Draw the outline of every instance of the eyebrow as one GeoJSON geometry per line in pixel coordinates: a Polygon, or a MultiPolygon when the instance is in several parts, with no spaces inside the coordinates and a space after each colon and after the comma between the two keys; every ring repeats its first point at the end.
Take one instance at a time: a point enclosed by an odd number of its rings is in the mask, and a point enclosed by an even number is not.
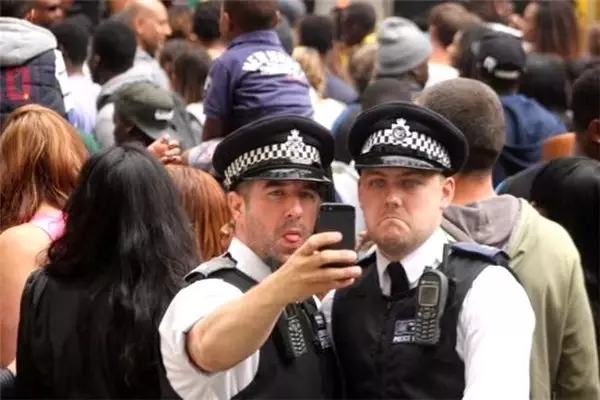
{"type": "Polygon", "coordinates": [[[371,171],[365,174],[365,178],[374,177],[383,177],[383,178],[387,177],[395,179],[400,178],[419,177],[423,178],[427,178],[434,175],[435,171],[417,170],[409,170],[393,177],[378,171],[371,171]]]}
{"type": "MultiPolygon", "coordinates": [[[[270,180],[266,182],[265,187],[265,188],[269,189],[270,188],[281,188],[285,187],[289,185],[289,182],[285,181],[270,180]]],[[[317,192],[319,191],[319,186],[317,183],[313,182],[302,182],[302,187],[299,189],[304,190],[311,190],[317,192]]]]}

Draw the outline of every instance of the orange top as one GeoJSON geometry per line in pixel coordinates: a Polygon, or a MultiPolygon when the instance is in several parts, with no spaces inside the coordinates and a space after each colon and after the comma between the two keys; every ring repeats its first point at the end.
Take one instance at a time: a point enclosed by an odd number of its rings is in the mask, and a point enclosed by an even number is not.
{"type": "Polygon", "coordinates": [[[556,135],[549,138],[544,141],[543,145],[542,156],[543,160],[551,160],[557,158],[564,157],[572,155],[575,148],[575,133],[563,133],[565,134],[556,135]]]}

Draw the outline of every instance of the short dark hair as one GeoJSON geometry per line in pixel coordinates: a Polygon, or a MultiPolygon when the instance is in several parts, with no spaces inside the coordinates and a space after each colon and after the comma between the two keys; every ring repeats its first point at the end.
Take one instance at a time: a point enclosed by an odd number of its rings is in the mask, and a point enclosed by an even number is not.
{"type": "Polygon", "coordinates": [[[375,10],[373,6],[369,3],[363,2],[358,2],[351,4],[344,9],[345,19],[353,23],[357,24],[367,31],[373,31],[375,28],[377,19],[375,10]]]}
{"type": "Polygon", "coordinates": [[[54,25],[50,29],[56,38],[59,46],[62,48],[64,56],[75,66],[81,66],[86,61],[88,45],[90,35],[85,29],[81,27],[79,23],[69,19],[64,21],[54,25]]]}
{"type": "Polygon", "coordinates": [[[571,108],[573,113],[573,120],[576,133],[583,133],[587,131],[589,125],[592,120],[600,118],[600,66],[585,72],[578,78],[573,87],[572,100],[571,108]]]}
{"type": "Polygon", "coordinates": [[[375,106],[395,101],[411,101],[412,99],[410,83],[393,78],[382,78],[374,81],[367,86],[361,97],[361,106],[364,111],[375,106]]]}
{"type": "Polygon", "coordinates": [[[277,0],[223,0],[224,10],[227,13],[234,24],[243,32],[250,32],[260,30],[264,30],[273,29],[277,18],[278,6],[277,0]]]}
{"type": "Polygon", "coordinates": [[[110,19],[103,22],[99,25],[94,33],[93,40],[93,48],[94,54],[100,57],[100,61],[103,66],[112,72],[116,73],[120,73],[124,72],[133,66],[137,45],[136,34],[130,26],[123,22],[110,19]]]}
{"type": "Polygon", "coordinates": [[[498,97],[491,88],[484,84],[475,80],[462,78],[458,78],[442,82],[425,89],[419,96],[417,102],[423,106],[436,112],[445,117],[461,130],[465,137],[469,147],[469,156],[461,173],[465,174],[483,172],[491,172],[503,148],[505,140],[505,125],[503,117],[503,108],[498,97]]]}
{"type": "Polygon", "coordinates": [[[498,95],[502,96],[512,94],[519,90],[521,78],[513,80],[501,79],[492,76],[484,71],[480,71],[478,78],[483,82],[490,86],[498,95]]]}
{"type": "Polygon", "coordinates": [[[21,19],[25,17],[29,11],[33,9],[35,5],[35,0],[0,0],[0,17],[8,17],[17,18],[21,19]]]}
{"type": "Polygon", "coordinates": [[[519,92],[524,95],[534,99],[549,110],[557,112],[565,112],[568,108],[568,99],[567,90],[568,76],[566,64],[563,58],[555,54],[544,54],[535,53],[528,55],[527,60],[526,68],[520,84],[519,92]]]}
{"type": "Polygon", "coordinates": [[[201,2],[196,6],[193,16],[193,31],[199,39],[207,41],[213,41],[218,39],[221,37],[219,25],[220,15],[220,2],[213,0],[201,2]]]}
{"type": "Polygon", "coordinates": [[[478,22],[479,18],[473,14],[470,14],[464,6],[456,3],[443,3],[433,7],[430,11],[427,22],[429,26],[433,26],[436,28],[437,38],[445,49],[447,47],[452,43],[455,33],[460,30],[468,24],[478,22]]]}
{"type": "Polygon", "coordinates": [[[334,31],[334,23],[331,17],[316,15],[308,15],[300,22],[299,37],[300,46],[310,47],[315,49],[323,56],[333,47],[334,31]]]}

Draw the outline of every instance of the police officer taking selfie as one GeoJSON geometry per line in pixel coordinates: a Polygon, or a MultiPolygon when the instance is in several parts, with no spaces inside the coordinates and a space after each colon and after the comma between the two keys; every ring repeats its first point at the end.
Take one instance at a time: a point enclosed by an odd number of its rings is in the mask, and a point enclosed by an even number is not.
{"type": "Polygon", "coordinates": [[[216,149],[213,160],[214,167],[224,180],[235,225],[235,235],[226,254],[201,265],[186,277],[189,285],[178,293],[167,310],[160,326],[162,359],[172,388],[184,399],[293,398],[312,399],[337,397],[340,380],[324,317],[317,310],[313,295],[348,286],[361,274],[361,267],[355,266],[357,255],[353,250],[320,250],[340,241],[341,234],[333,232],[312,235],[322,196],[330,182],[325,171],[333,159],[334,142],[331,133],[309,118],[290,116],[266,117],[242,127],[225,138],[216,149]],[[344,268],[321,268],[331,263],[349,265],[344,268]]]}
{"type": "Polygon", "coordinates": [[[322,310],[326,317],[340,365],[347,397],[358,399],[378,398],[401,399],[528,399],[530,353],[535,317],[525,291],[506,266],[506,258],[498,249],[472,244],[452,243],[440,228],[443,209],[450,204],[454,189],[454,176],[466,160],[467,144],[461,132],[442,116],[412,103],[396,102],[374,107],[360,114],[349,135],[349,148],[360,174],[359,200],[364,213],[368,236],[376,245],[375,253],[360,262],[364,273],[353,285],[330,292],[323,301],[322,310]]]}

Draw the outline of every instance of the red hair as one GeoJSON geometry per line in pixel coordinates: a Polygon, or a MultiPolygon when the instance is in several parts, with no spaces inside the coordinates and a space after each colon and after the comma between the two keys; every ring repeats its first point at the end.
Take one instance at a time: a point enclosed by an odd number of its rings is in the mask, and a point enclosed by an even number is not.
{"type": "Polygon", "coordinates": [[[14,110],[6,119],[3,131],[0,135],[0,232],[14,226],[29,222],[43,203],[58,209],[63,209],[68,197],[75,187],[81,168],[89,156],[82,139],[74,128],[56,112],[40,105],[30,104],[14,110]]]}

